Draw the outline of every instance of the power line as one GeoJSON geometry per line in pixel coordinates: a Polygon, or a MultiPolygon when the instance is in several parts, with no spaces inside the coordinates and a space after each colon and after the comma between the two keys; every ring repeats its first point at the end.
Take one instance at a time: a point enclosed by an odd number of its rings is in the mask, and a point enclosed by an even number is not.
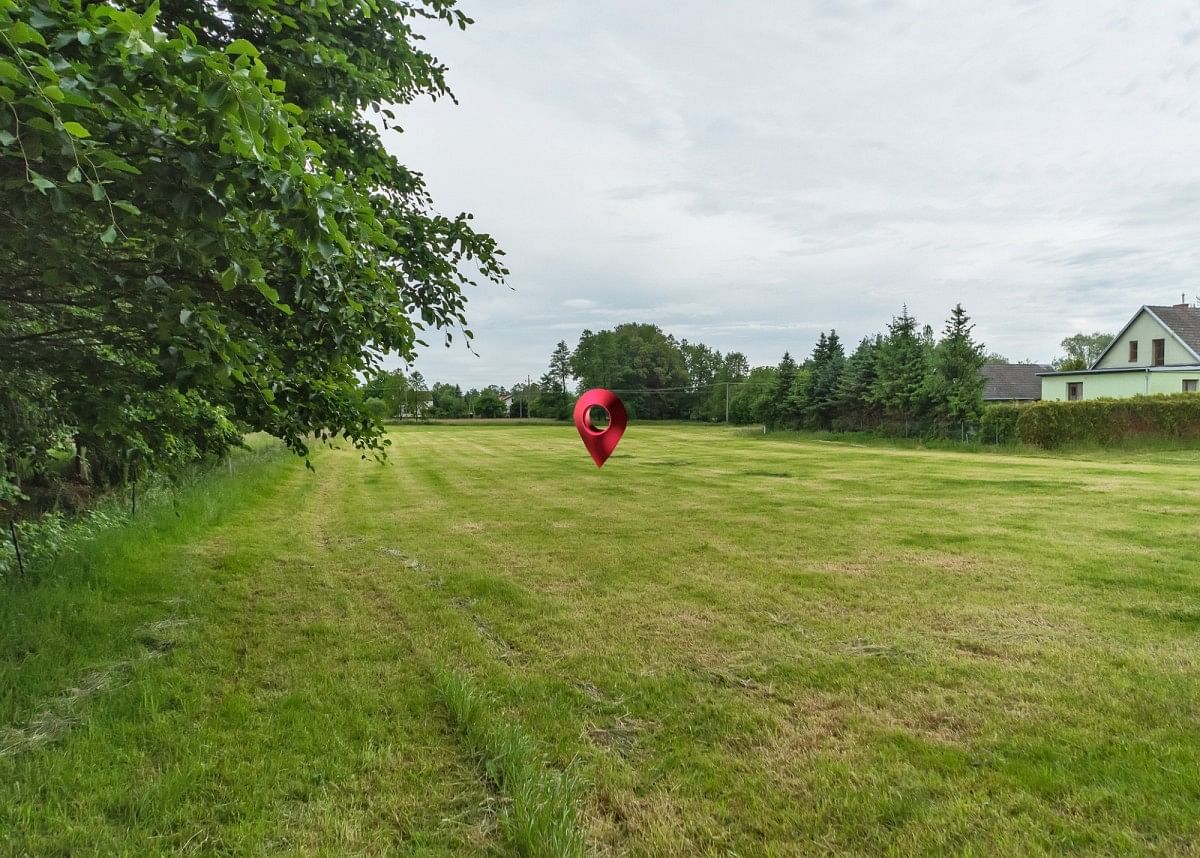
{"type": "Polygon", "coordinates": [[[765,381],[748,381],[732,382],[718,382],[690,387],[642,388],[607,388],[616,393],[672,392],[697,392],[704,389],[716,387],[749,385],[758,386],[769,386],[773,382],[765,381]]]}

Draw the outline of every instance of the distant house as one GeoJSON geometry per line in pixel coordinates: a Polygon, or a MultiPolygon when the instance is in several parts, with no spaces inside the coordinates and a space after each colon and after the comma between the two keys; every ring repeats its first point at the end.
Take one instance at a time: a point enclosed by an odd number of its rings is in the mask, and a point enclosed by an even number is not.
{"type": "Polygon", "coordinates": [[[1078,400],[1104,397],[1123,398],[1144,394],[1200,392],[1200,309],[1184,303],[1171,306],[1142,306],[1088,370],[1041,373],[1042,398],[1049,400],[1078,400]]]}
{"type": "Polygon", "coordinates": [[[1049,365],[1032,364],[987,363],[980,369],[985,382],[983,397],[984,402],[1023,402],[1040,400],[1042,396],[1042,381],[1039,375],[1052,370],[1049,365]]]}

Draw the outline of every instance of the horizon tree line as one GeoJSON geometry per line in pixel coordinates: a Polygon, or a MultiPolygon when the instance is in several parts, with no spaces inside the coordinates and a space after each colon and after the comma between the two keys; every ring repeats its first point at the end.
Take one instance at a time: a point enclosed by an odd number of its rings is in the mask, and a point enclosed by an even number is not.
{"type": "Polygon", "coordinates": [[[380,416],[469,417],[532,417],[569,419],[575,395],[586,388],[605,387],[616,391],[636,419],[670,419],[762,423],[773,429],[802,428],[824,430],[873,429],[939,431],[976,419],[982,411],[983,363],[1000,358],[974,339],[972,322],[960,303],[952,309],[939,339],[930,325],[920,326],[905,306],[883,332],[863,337],[849,355],[836,329],[821,333],[810,355],[799,363],[787,351],[777,365],[753,367],[741,351],[723,353],[704,344],[674,337],[651,323],[626,323],[601,331],[584,330],[573,350],[565,340],[557,343],[539,380],[464,390],[460,385],[442,382],[427,386],[418,372],[407,376],[398,370],[372,377],[362,388],[370,408],[380,416]]]}

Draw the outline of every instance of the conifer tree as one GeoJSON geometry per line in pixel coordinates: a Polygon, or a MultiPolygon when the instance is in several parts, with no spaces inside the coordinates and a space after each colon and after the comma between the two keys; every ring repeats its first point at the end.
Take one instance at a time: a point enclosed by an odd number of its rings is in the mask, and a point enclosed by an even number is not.
{"type": "Polygon", "coordinates": [[[944,330],[943,337],[934,350],[928,384],[928,396],[934,415],[944,421],[964,421],[973,419],[981,413],[984,381],[980,371],[985,361],[985,351],[982,345],[974,341],[971,332],[974,326],[960,303],[954,307],[944,330]]]}
{"type": "Polygon", "coordinates": [[[771,428],[779,428],[787,425],[791,409],[790,401],[797,373],[797,366],[790,353],[786,351],[776,369],[776,373],[764,414],[766,424],[771,428]]]}
{"type": "Polygon", "coordinates": [[[834,414],[838,385],[846,363],[844,348],[835,330],[831,330],[828,336],[821,334],[810,361],[805,400],[804,421],[806,425],[819,429],[830,428],[834,414]]]}
{"type": "Polygon", "coordinates": [[[882,346],[882,337],[878,334],[873,337],[864,337],[847,361],[838,381],[834,396],[836,420],[845,428],[864,428],[878,418],[878,408],[872,399],[876,378],[876,368],[878,353],[882,346]]]}
{"type": "Polygon", "coordinates": [[[929,359],[929,353],[917,329],[915,320],[904,305],[901,315],[893,319],[877,353],[876,366],[877,377],[872,390],[871,399],[893,417],[908,419],[920,417],[924,410],[929,359]]]}

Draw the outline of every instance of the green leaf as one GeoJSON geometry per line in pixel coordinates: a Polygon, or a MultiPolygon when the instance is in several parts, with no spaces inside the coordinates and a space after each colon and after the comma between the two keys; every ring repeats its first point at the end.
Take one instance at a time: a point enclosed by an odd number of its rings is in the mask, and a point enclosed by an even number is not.
{"type": "Polygon", "coordinates": [[[79,183],[82,179],[82,174],[80,168],[77,166],[73,166],[67,175],[67,180],[72,183],[79,183]]]}
{"type": "Polygon", "coordinates": [[[185,308],[180,310],[179,315],[179,320],[180,324],[186,325],[188,321],[193,314],[191,310],[185,308]]]}
{"type": "Polygon", "coordinates": [[[9,146],[16,142],[17,138],[9,132],[5,130],[0,130],[0,145],[9,146]]]}
{"type": "Polygon", "coordinates": [[[44,194],[47,191],[56,187],[55,183],[30,168],[29,173],[29,181],[44,194]]]}
{"type": "Polygon", "coordinates": [[[280,297],[278,291],[262,280],[257,280],[254,285],[263,296],[273,303],[277,303],[280,297]]]}
{"type": "Polygon", "coordinates": [[[56,102],[60,102],[64,100],[64,94],[61,88],[55,84],[42,88],[41,92],[49,99],[56,102]]]}
{"type": "Polygon", "coordinates": [[[223,106],[229,98],[229,84],[225,81],[217,81],[204,90],[201,97],[202,103],[207,107],[211,109],[217,109],[223,106]]]}
{"type": "Polygon", "coordinates": [[[260,55],[258,49],[248,40],[239,38],[235,40],[224,49],[227,54],[238,56],[243,55],[257,58],[260,55]]]}
{"type": "Polygon", "coordinates": [[[117,200],[112,203],[113,206],[127,212],[128,213],[137,216],[141,216],[141,210],[131,202],[124,200],[117,200]]]}
{"type": "Polygon", "coordinates": [[[108,245],[112,244],[115,240],[117,234],[116,231],[115,226],[110,224],[108,228],[100,235],[100,241],[105,244],[108,245]]]}
{"type": "Polygon", "coordinates": [[[57,22],[45,15],[43,11],[34,6],[30,13],[29,21],[32,26],[40,30],[55,26],[57,22]]]}
{"type": "Polygon", "coordinates": [[[160,5],[159,0],[154,0],[154,2],[150,3],[146,10],[141,17],[141,23],[148,28],[154,25],[160,10],[160,5]]]}
{"type": "Polygon", "coordinates": [[[276,152],[281,151],[285,148],[290,140],[287,127],[281,123],[272,121],[270,129],[270,137],[272,146],[276,152]]]}
{"type": "Polygon", "coordinates": [[[72,136],[78,138],[89,138],[91,135],[87,128],[75,121],[68,121],[63,123],[63,128],[72,136]]]}
{"type": "Polygon", "coordinates": [[[236,286],[237,278],[237,272],[235,266],[232,264],[219,274],[219,280],[221,285],[224,290],[228,291],[232,290],[236,286]]]}
{"type": "Polygon", "coordinates": [[[18,21],[14,23],[9,31],[9,37],[13,43],[18,45],[25,44],[37,44],[43,47],[47,47],[46,41],[38,32],[23,21],[18,21]]]}

